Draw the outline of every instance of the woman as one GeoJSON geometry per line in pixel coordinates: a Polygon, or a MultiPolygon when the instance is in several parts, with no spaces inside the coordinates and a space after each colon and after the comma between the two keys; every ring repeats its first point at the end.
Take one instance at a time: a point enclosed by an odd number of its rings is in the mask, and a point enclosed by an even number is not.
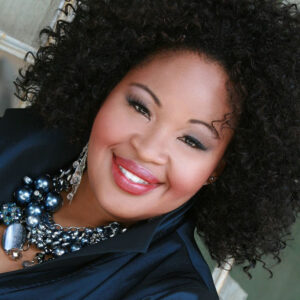
{"type": "Polygon", "coordinates": [[[40,294],[49,299],[218,299],[207,265],[196,247],[193,237],[194,226],[203,238],[213,258],[220,264],[230,256],[239,264],[246,263],[245,272],[260,262],[265,254],[271,254],[279,261],[279,251],[285,247],[285,237],[299,212],[299,87],[299,13],[295,6],[275,1],[87,1],[78,1],[73,23],[58,22],[55,33],[49,29],[42,30],[51,38],[51,44],[39,49],[35,61],[16,81],[17,95],[23,100],[31,101],[32,107],[21,111],[9,110],[1,121],[1,183],[2,219],[5,224],[1,226],[3,238],[1,257],[0,294],[3,299],[35,297],[40,294]]]}

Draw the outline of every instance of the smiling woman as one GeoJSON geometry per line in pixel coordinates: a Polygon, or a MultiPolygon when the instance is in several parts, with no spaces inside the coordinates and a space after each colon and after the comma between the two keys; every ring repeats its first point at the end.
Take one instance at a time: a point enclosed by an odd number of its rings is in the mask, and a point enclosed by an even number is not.
{"type": "MultiPolygon", "coordinates": [[[[128,73],[116,86],[108,96],[97,115],[90,135],[88,159],[88,175],[91,188],[94,194],[106,212],[110,211],[114,215],[122,218],[118,221],[146,219],[172,211],[190,199],[207,181],[219,164],[232,135],[232,130],[228,129],[223,131],[222,138],[216,140],[208,126],[213,120],[222,119],[230,110],[227,103],[226,74],[219,65],[206,61],[197,54],[186,52],[164,55],[159,55],[140,68],[135,69],[128,73]],[[126,173],[118,171],[117,167],[121,167],[147,181],[147,177],[153,179],[145,184],[132,183],[131,179],[126,178],[126,173]],[[199,122],[190,122],[198,118],[199,122]],[[113,164],[113,173],[109,172],[113,164]],[[149,176],[144,176],[146,169],[149,176]],[[135,194],[140,197],[131,197],[135,194]]],[[[97,212],[97,217],[100,218],[101,214],[97,212]]]]}
{"type": "Polygon", "coordinates": [[[33,63],[15,82],[19,98],[30,103],[32,107],[22,110],[8,110],[0,122],[1,203],[0,214],[3,223],[0,227],[3,241],[0,251],[0,299],[35,298],[41,293],[48,299],[218,299],[208,267],[196,245],[193,236],[195,226],[205,242],[213,258],[220,264],[232,257],[238,265],[244,263],[244,271],[250,276],[249,269],[261,261],[269,271],[262,259],[266,253],[280,261],[279,253],[285,246],[285,239],[299,211],[299,52],[299,13],[295,7],[278,1],[260,0],[131,1],[83,0],[65,8],[76,12],[73,22],[58,21],[55,31],[48,29],[41,31],[51,39],[48,46],[39,49],[33,63]]]}

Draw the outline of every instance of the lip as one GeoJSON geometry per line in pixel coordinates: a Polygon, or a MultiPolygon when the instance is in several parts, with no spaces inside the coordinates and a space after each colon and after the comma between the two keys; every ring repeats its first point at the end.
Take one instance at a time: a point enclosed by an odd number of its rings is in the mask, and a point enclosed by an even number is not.
{"type": "Polygon", "coordinates": [[[115,162],[119,165],[126,169],[130,172],[151,184],[155,184],[159,183],[159,181],[150,171],[134,162],[134,161],[116,156],[114,153],[115,162]]]}
{"type": "Polygon", "coordinates": [[[118,156],[113,155],[112,162],[112,171],[115,182],[121,189],[132,194],[139,195],[146,193],[158,187],[159,181],[150,171],[130,160],[122,158],[118,156]],[[136,183],[127,178],[120,170],[119,165],[140,178],[149,183],[150,184],[144,184],[136,183]]]}

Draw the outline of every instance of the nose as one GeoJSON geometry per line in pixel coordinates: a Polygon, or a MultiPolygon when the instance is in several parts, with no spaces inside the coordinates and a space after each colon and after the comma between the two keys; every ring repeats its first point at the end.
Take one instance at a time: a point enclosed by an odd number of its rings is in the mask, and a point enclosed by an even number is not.
{"type": "Polygon", "coordinates": [[[167,140],[166,135],[163,129],[154,129],[151,131],[140,133],[135,133],[131,139],[131,143],[137,154],[140,159],[145,162],[150,162],[156,164],[161,165],[165,164],[168,160],[168,153],[167,140]]]}

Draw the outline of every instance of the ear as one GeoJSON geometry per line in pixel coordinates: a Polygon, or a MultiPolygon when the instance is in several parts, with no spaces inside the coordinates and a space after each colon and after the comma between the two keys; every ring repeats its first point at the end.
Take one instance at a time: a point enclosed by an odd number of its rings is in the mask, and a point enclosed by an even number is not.
{"type": "Polygon", "coordinates": [[[226,163],[225,159],[223,157],[219,162],[215,169],[211,174],[204,185],[207,185],[212,183],[216,181],[217,179],[222,173],[225,167],[226,163]]]}

